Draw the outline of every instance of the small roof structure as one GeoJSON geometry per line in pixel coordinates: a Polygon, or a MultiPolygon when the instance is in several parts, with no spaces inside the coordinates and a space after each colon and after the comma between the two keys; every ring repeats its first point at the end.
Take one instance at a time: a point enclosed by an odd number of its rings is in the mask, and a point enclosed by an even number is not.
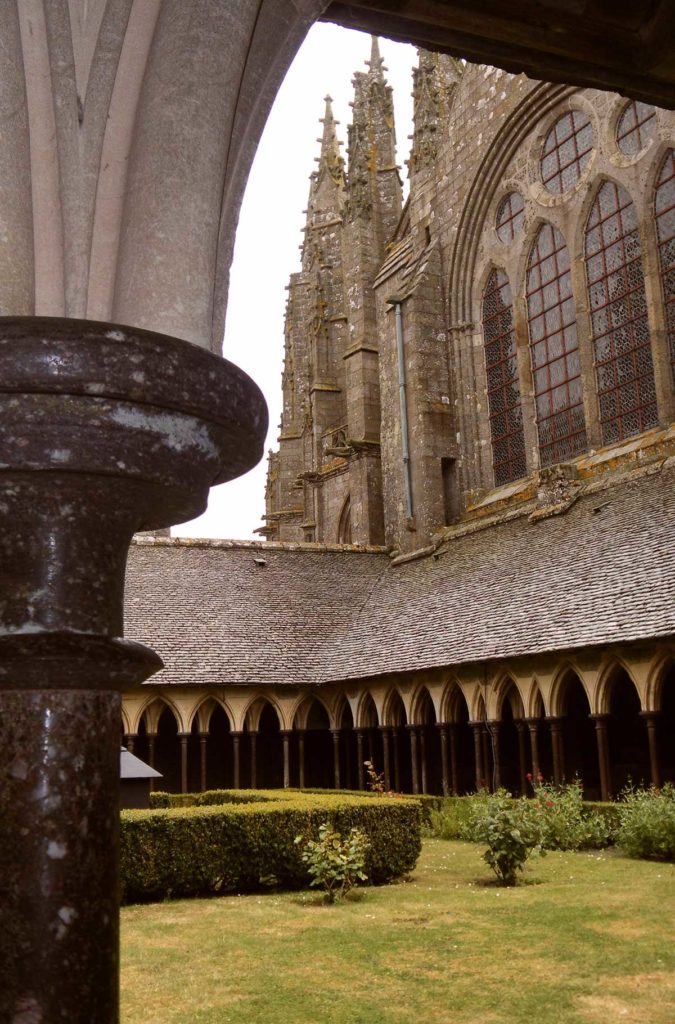
{"type": "Polygon", "coordinates": [[[120,757],[120,780],[128,780],[158,778],[162,777],[161,773],[152,768],[122,746],[120,757]]]}

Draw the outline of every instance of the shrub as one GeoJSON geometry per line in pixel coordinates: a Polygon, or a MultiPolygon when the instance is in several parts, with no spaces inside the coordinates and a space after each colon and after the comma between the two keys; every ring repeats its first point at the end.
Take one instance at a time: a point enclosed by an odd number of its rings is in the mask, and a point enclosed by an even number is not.
{"type": "Polygon", "coordinates": [[[346,838],[324,823],[319,827],[317,840],[308,839],[302,835],[296,836],[295,843],[302,846],[301,858],[311,877],[310,886],[319,886],[324,889],[326,901],[331,904],[341,899],[360,881],[366,881],[365,860],[370,843],[364,833],[353,827],[346,838]]]}
{"type": "Polygon", "coordinates": [[[537,815],[543,848],[550,850],[571,850],[604,848],[611,842],[612,829],[607,816],[596,811],[584,809],[582,784],[578,779],[571,783],[558,785],[546,783],[540,775],[536,781],[529,777],[534,789],[533,813],[537,815]]]}
{"type": "Polygon", "coordinates": [[[675,787],[667,782],[660,791],[653,787],[649,789],[629,789],[623,792],[619,806],[620,822],[616,837],[616,845],[631,857],[669,861],[675,860],[675,787]]]}
{"type": "Polygon", "coordinates": [[[308,884],[309,874],[294,840],[299,833],[308,839],[316,839],[321,824],[329,823],[332,829],[347,834],[353,827],[361,830],[370,842],[364,869],[373,883],[381,883],[411,872],[421,851],[419,804],[415,800],[309,795],[279,791],[256,792],[252,803],[230,802],[219,805],[123,812],[121,822],[121,869],[123,902],[135,902],[227,892],[257,891],[270,884],[296,889],[308,884]]]}
{"type": "Polygon", "coordinates": [[[526,862],[530,856],[543,853],[541,840],[542,834],[538,811],[531,802],[523,799],[514,801],[506,790],[500,790],[495,793],[473,801],[469,820],[462,829],[462,837],[475,842],[487,843],[488,848],[482,857],[492,869],[503,886],[514,886],[517,882],[517,872],[523,870],[526,862]]]}

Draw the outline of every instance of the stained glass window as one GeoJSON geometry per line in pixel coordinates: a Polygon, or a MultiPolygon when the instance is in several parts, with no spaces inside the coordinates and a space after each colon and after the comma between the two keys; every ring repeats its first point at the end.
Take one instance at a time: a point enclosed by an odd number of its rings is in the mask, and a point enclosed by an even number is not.
{"type": "Polygon", "coordinates": [[[520,232],[522,228],[524,217],[524,204],[523,199],[519,192],[514,191],[507,194],[502,200],[498,207],[496,219],[496,228],[499,239],[506,243],[513,241],[520,232]]]}
{"type": "Polygon", "coordinates": [[[585,251],[602,439],[604,444],[611,444],[655,426],[658,422],[654,374],[649,331],[640,238],[635,208],[626,190],[608,181],[599,190],[588,219],[585,240],[585,251]]]}
{"type": "Polygon", "coordinates": [[[541,464],[545,466],[569,459],[587,447],[577,335],[576,314],[571,284],[569,252],[562,236],[552,225],[546,223],[540,228],[529,256],[526,281],[531,360],[533,377],[541,464]]]}
{"type": "Polygon", "coordinates": [[[545,139],[541,159],[541,173],[543,183],[550,192],[560,194],[567,192],[575,185],[591,156],[593,148],[593,130],[588,116],[577,109],[563,115],[555,124],[545,139]]]}
{"type": "Polygon", "coordinates": [[[665,308],[667,330],[673,374],[675,377],[675,150],[670,149],[664,160],[656,183],[655,202],[655,212],[661,279],[665,308]]]}
{"type": "Polygon", "coordinates": [[[526,475],[525,450],[520,391],[517,364],[515,334],[513,329],[512,296],[508,278],[502,270],[494,269],[488,278],[483,297],[483,322],[489,414],[492,445],[495,484],[499,485],[526,475]]]}
{"type": "Polygon", "coordinates": [[[620,150],[626,155],[632,156],[642,152],[650,138],[654,135],[656,127],[656,112],[654,106],[640,101],[628,101],[618,121],[616,134],[617,144],[620,150]]]}

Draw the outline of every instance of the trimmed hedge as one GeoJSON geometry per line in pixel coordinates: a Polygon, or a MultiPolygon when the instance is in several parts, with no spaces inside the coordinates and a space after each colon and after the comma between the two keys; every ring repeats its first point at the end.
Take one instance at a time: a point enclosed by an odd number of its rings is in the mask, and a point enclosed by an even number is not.
{"type": "MultiPolygon", "coordinates": [[[[430,798],[438,802],[428,804],[428,819],[423,816],[424,825],[428,822],[431,834],[435,837],[449,840],[462,839],[464,829],[471,817],[471,809],[477,800],[483,799],[479,793],[463,796],[430,798]]],[[[584,801],[582,805],[582,814],[586,816],[596,813],[603,816],[613,836],[621,821],[621,803],[605,803],[597,801],[584,801]]]]}
{"type": "Polygon", "coordinates": [[[121,813],[121,898],[123,903],[139,902],[231,892],[253,892],[275,885],[289,890],[309,885],[309,876],[294,840],[299,833],[316,839],[320,825],[327,820],[334,829],[346,835],[353,826],[365,832],[371,844],[365,867],[370,882],[379,884],[407,874],[415,867],[421,848],[420,804],[415,800],[381,797],[376,800],[355,796],[301,794],[284,791],[256,791],[252,800],[247,790],[247,801],[242,803],[243,792],[231,794],[227,803],[142,811],[136,809],[121,813]]]}

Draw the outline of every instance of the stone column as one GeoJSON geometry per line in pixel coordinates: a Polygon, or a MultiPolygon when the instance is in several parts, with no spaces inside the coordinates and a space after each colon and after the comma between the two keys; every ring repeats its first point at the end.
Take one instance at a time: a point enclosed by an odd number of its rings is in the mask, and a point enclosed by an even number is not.
{"type": "Polygon", "coordinates": [[[129,753],[133,753],[134,751],[135,740],[137,739],[137,734],[127,734],[125,737],[125,742],[124,744],[129,752],[129,753]]]}
{"type": "Polygon", "coordinates": [[[400,770],[399,734],[399,730],[396,726],[391,729],[391,734],[393,750],[394,776],[394,788],[397,793],[401,793],[400,770]]]}
{"type": "Polygon", "coordinates": [[[392,788],[391,783],[391,768],[390,745],[390,731],[388,726],[381,726],[383,749],[384,775],[384,781],[385,789],[388,793],[392,788]]]}
{"type": "Polygon", "coordinates": [[[441,750],[441,762],[442,790],[444,797],[450,794],[449,769],[448,746],[448,733],[446,723],[436,722],[439,731],[441,750]]]}
{"type": "Polygon", "coordinates": [[[249,732],[250,742],[250,785],[252,789],[257,789],[257,736],[258,734],[256,730],[252,730],[249,732]]]}
{"type": "Polygon", "coordinates": [[[525,723],[521,720],[516,720],[515,723],[518,739],[519,767],[519,782],[521,795],[527,795],[527,765],[526,736],[525,723]]]}
{"type": "Polygon", "coordinates": [[[475,773],[475,785],[477,791],[481,790],[486,782],[483,777],[483,755],[482,738],[483,726],[481,722],[471,723],[474,736],[474,751],[475,773]]]}
{"type": "Polygon", "coordinates": [[[188,742],[190,735],[189,733],[178,733],[180,756],[180,769],[181,791],[184,794],[188,792],[188,742]]]}
{"type": "Polygon", "coordinates": [[[535,718],[530,718],[526,720],[529,729],[532,758],[532,771],[533,777],[536,781],[540,773],[540,765],[538,741],[538,735],[539,719],[535,718]]]}
{"type": "Polygon", "coordinates": [[[590,715],[595,725],[601,793],[601,799],[609,802],[612,798],[611,771],[607,727],[609,715],[605,714],[590,715]]]}
{"type": "Polygon", "coordinates": [[[661,786],[660,775],[660,770],[658,750],[657,725],[658,712],[650,711],[639,713],[644,719],[646,727],[649,747],[650,765],[651,785],[657,788],[661,786]]]}
{"type": "Polygon", "coordinates": [[[483,771],[483,777],[489,791],[493,790],[492,774],[490,770],[490,754],[489,747],[490,737],[487,729],[485,723],[481,723],[481,747],[483,771]]]}
{"type": "Polygon", "coordinates": [[[231,733],[233,748],[233,787],[236,791],[241,788],[241,743],[242,731],[232,731],[231,733]]]}
{"type": "Polygon", "coordinates": [[[290,744],[291,732],[288,730],[282,730],[281,734],[283,746],[283,788],[290,788],[290,744]]]}
{"type": "Polygon", "coordinates": [[[456,735],[457,731],[457,727],[455,723],[450,723],[448,727],[450,750],[451,784],[453,796],[459,794],[458,774],[457,761],[457,740],[456,735]]]}
{"type": "Polygon", "coordinates": [[[410,742],[410,749],[412,780],[412,788],[413,794],[419,794],[420,790],[419,768],[418,745],[417,727],[414,725],[408,725],[405,727],[409,730],[410,742]]]}
{"type": "Polygon", "coordinates": [[[299,788],[305,788],[305,735],[304,730],[298,730],[298,760],[299,782],[299,788]]]}
{"type": "Polygon", "coordinates": [[[501,788],[502,782],[501,778],[500,735],[500,722],[497,720],[493,720],[488,723],[488,737],[491,741],[493,754],[494,766],[494,771],[493,775],[494,781],[494,788],[497,789],[501,788]]]}
{"type": "Polygon", "coordinates": [[[332,731],[333,749],[334,787],[337,791],[341,788],[340,767],[340,729],[333,729],[332,731]]]}
{"type": "Polygon", "coordinates": [[[564,778],[564,759],[562,755],[561,724],[561,718],[552,716],[547,718],[550,728],[553,764],[554,782],[558,785],[562,783],[564,778]]]}
{"type": "Polygon", "coordinates": [[[428,792],[427,759],[426,727],[423,725],[418,726],[419,740],[420,766],[420,778],[421,790],[424,795],[428,792]]]}
{"type": "Polygon", "coordinates": [[[261,453],[266,419],[262,396],[244,374],[214,355],[179,340],[105,324],[53,318],[0,319],[0,563],[4,580],[0,619],[0,879],[3,914],[0,1020],[111,1024],[118,1016],[118,808],[121,691],[139,685],[162,665],[148,648],[122,639],[125,556],[133,534],[193,518],[205,507],[209,484],[232,477],[255,463],[261,453]]]}
{"type": "Polygon", "coordinates": [[[200,754],[200,787],[202,793],[207,789],[207,748],[208,732],[199,732],[200,754]]]}
{"type": "Polygon", "coordinates": [[[364,736],[362,730],[357,730],[356,734],[357,742],[358,781],[359,790],[365,790],[365,775],[364,752],[364,736]]]}

